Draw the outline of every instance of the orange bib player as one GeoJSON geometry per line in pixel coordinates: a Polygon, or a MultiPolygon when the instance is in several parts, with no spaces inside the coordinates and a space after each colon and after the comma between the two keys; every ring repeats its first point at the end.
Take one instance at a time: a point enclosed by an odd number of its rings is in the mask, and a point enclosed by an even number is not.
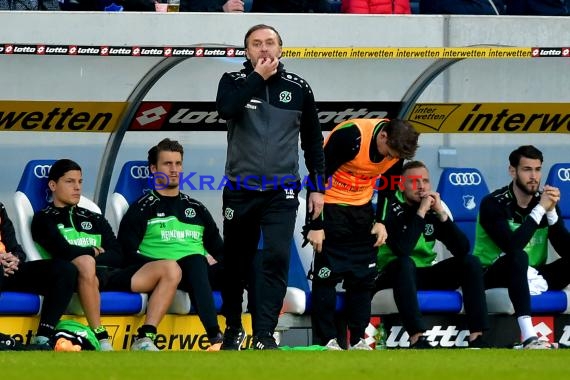
{"type": "Polygon", "coordinates": [[[306,238],[316,252],[310,277],[313,282],[312,293],[312,321],[314,340],[332,350],[342,349],[339,341],[334,319],[336,299],[336,285],[342,281],[346,292],[346,311],[350,335],[349,348],[354,349],[371,349],[364,340],[364,331],[370,319],[371,292],[377,272],[376,267],[376,257],[377,247],[385,242],[387,236],[385,227],[381,222],[381,213],[374,213],[372,199],[375,189],[395,190],[399,181],[403,160],[412,158],[417,150],[419,133],[407,122],[399,119],[351,119],[335,127],[326,140],[324,147],[327,184],[324,199],[324,209],[319,217],[310,221],[305,228],[306,238]],[[378,187],[377,180],[382,176],[388,178],[378,187]]]}

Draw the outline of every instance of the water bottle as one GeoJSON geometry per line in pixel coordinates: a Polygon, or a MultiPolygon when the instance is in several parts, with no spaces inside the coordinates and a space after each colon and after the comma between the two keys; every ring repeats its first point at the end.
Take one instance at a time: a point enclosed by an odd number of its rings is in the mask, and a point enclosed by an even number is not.
{"type": "Polygon", "coordinates": [[[380,323],[376,330],[375,339],[375,349],[377,350],[381,350],[386,349],[386,341],[387,337],[386,336],[386,332],[384,328],[383,323],[380,323]]]}

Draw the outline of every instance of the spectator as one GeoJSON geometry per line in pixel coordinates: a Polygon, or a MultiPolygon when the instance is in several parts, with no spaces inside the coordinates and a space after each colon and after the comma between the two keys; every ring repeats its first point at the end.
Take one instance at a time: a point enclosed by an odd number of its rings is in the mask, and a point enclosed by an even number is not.
{"type": "Polygon", "coordinates": [[[342,123],[335,127],[325,142],[326,178],[330,179],[325,194],[323,214],[319,218],[309,222],[307,238],[315,250],[314,267],[310,277],[313,281],[312,294],[312,324],[314,334],[321,343],[332,350],[340,350],[334,318],[336,299],[336,286],[342,279],[346,294],[346,311],[350,336],[350,349],[371,349],[364,340],[364,333],[370,319],[371,294],[377,274],[376,265],[377,247],[385,243],[386,228],[374,214],[371,201],[377,178],[391,168],[414,155],[417,148],[418,134],[408,122],[402,120],[372,119],[354,119],[342,123]]]}
{"type": "Polygon", "coordinates": [[[560,199],[560,190],[547,184],[541,189],[543,153],[534,146],[528,145],[519,147],[509,155],[509,172],[513,181],[508,185],[495,191],[483,198],[480,207],[477,226],[474,253],[480,259],[485,271],[484,278],[486,288],[506,287],[515,312],[523,341],[523,347],[530,349],[542,349],[551,348],[549,343],[538,339],[530,317],[531,309],[529,283],[527,275],[531,267],[537,270],[551,289],[562,289],[570,283],[570,258],[568,248],[570,244],[570,234],[565,227],[557,206],[560,199]],[[547,265],[548,241],[561,258],[547,265]]]}
{"type": "Polygon", "coordinates": [[[3,273],[0,277],[0,291],[7,290],[27,292],[40,294],[44,296],[38,329],[31,342],[34,349],[51,349],[50,343],[53,337],[57,323],[66,309],[73,294],[77,280],[77,268],[68,261],[57,258],[46,260],[26,261],[26,255],[17,241],[13,225],[7,214],[4,204],[0,203],[0,261],[3,273]]]}
{"type": "Polygon", "coordinates": [[[419,9],[421,14],[453,14],[476,15],[498,15],[504,13],[504,5],[503,0],[420,0],[420,5],[419,9]]]}
{"type": "Polygon", "coordinates": [[[438,193],[432,190],[429,172],[424,163],[417,161],[410,161],[403,166],[402,189],[377,207],[383,211],[382,219],[386,225],[388,237],[385,245],[378,249],[378,267],[379,275],[376,285],[377,290],[393,288],[395,302],[410,340],[410,348],[423,349],[432,348],[423,333],[428,329],[422,318],[417,299],[417,289],[445,289],[454,290],[461,286],[470,334],[469,348],[487,348],[491,346],[482,339],[483,331],[488,328],[488,319],[481,264],[477,258],[469,254],[470,247],[468,239],[451,219],[445,209],[438,193]],[[437,262],[434,247],[436,240],[441,241],[451,253],[453,257],[437,262]]]}
{"type": "Polygon", "coordinates": [[[131,205],[120,223],[119,232],[119,240],[129,261],[135,263],[144,263],[156,260],[167,260],[177,264],[181,268],[182,276],[179,288],[189,293],[208,336],[211,345],[210,350],[219,350],[222,342],[222,336],[218,322],[212,291],[208,278],[208,253],[217,258],[222,253],[223,243],[217,227],[211,215],[204,205],[180,191],[179,184],[179,177],[182,171],[184,149],[176,140],[164,139],[148,151],[149,167],[155,181],[155,190],[144,195],[131,205]]]}
{"type": "Polygon", "coordinates": [[[343,0],[341,7],[343,13],[368,14],[411,14],[410,0],[343,0]]]}
{"type": "MultiPolygon", "coordinates": [[[[227,183],[223,192],[224,234],[224,258],[226,284],[222,293],[227,327],[225,331],[223,349],[239,350],[245,337],[241,322],[242,297],[244,288],[248,285],[255,349],[277,349],[273,335],[286,291],[291,242],[299,203],[298,198],[301,182],[298,170],[298,143],[300,133],[301,146],[305,153],[305,162],[313,185],[313,190],[324,189],[324,170],[323,139],[312,90],[305,80],[293,73],[286,72],[281,62],[282,38],[272,26],[260,24],[249,29],[245,36],[246,67],[239,72],[225,73],[220,80],[217,95],[217,109],[221,117],[228,121],[228,146],[226,166],[227,183]],[[251,271],[261,234],[263,238],[258,270],[251,271]]],[[[309,214],[320,215],[323,203],[323,194],[314,190],[308,197],[309,214]]]]}
{"type": "Polygon", "coordinates": [[[243,0],[181,0],[180,9],[181,12],[218,12],[239,13],[244,12],[245,8],[244,9],[245,4],[243,0]]]}
{"type": "Polygon", "coordinates": [[[75,265],[79,273],[77,289],[88,322],[100,343],[102,351],[113,351],[107,331],[100,321],[100,290],[120,290],[138,292],[152,292],[144,324],[138,330],[138,334],[131,348],[133,350],[159,351],[153,342],[157,327],[172,301],[180,278],[180,271],[178,267],[166,261],[159,261],[148,264],[133,265],[121,270],[124,261],[119,245],[108,222],[100,215],[78,206],[82,188],[82,168],[73,160],[63,159],[53,164],[48,175],[48,184],[53,196],[53,202],[45,208],[35,214],[32,223],[32,235],[43,258],[68,261],[75,265]]]}
{"type": "Polygon", "coordinates": [[[330,6],[327,0],[253,0],[251,12],[279,13],[306,13],[310,12],[319,13],[327,13],[331,11],[330,6]]]}
{"type": "Polygon", "coordinates": [[[505,0],[506,4],[506,14],[511,15],[531,15],[554,16],[565,16],[569,15],[569,5],[568,0],[505,0]]]}

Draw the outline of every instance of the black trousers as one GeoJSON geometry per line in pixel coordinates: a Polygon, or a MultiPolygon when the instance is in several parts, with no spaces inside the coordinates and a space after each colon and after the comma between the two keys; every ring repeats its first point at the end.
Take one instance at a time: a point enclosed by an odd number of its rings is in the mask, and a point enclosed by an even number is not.
{"type": "Polygon", "coordinates": [[[190,255],[177,260],[182,272],[182,277],[178,287],[180,289],[188,292],[192,302],[209,338],[214,338],[220,330],[217,318],[217,312],[216,310],[209,279],[208,264],[204,255],[190,255]]]}
{"type": "Polygon", "coordinates": [[[70,262],[55,258],[48,260],[40,260],[21,263],[17,272],[7,277],[1,276],[0,281],[0,290],[19,291],[39,294],[44,296],[40,320],[40,325],[44,324],[55,327],[60,318],[65,311],[77,286],[77,277],[78,273],[76,267],[70,262]]]}
{"type": "Polygon", "coordinates": [[[226,187],[223,193],[223,206],[224,220],[223,224],[224,246],[224,283],[222,288],[223,310],[227,326],[234,327],[241,326],[242,299],[244,288],[248,289],[248,299],[249,310],[252,315],[252,327],[254,335],[273,333],[277,324],[287,286],[291,244],[299,202],[297,190],[278,189],[265,191],[245,190],[233,190],[226,187]],[[262,237],[263,245],[258,251],[260,236],[262,237]]]}
{"type": "Polygon", "coordinates": [[[355,345],[364,335],[365,330],[369,323],[371,311],[371,296],[377,274],[376,261],[377,248],[372,247],[377,238],[370,233],[373,223],[373,210],[370,204],[359,206],[341,206],[333,204],[324,204],[324,221],[325,239],[323,243],[323,249],[321,253],[315,253],[313,272],[311,276],[312,282],[312,323],[314,340],[316,344],[326,345],[329,340],[335,338],[342,342],[343,338],[337,333],[337,324],[335,320],[336,292],[336,285],[342,281],[345,292],[345,308],[343,312],[350,335],[350,344],[355,345]]]}
{"type": "MultiPolygon", "coordinates": [[[[529,262],[527,253],[521,250],[513,253],[504,255],[500,257],[491,265],[487,267],[484,276],[486,289],[492,288],[506,287],[517,317],[523,315],[531,315],[531,305],[527,274],[529,262]]],[[[549,289],[556,290],[564,289],[570,282],[570,258],[566,257],[554,261],[548,264],[536,268],[548,283],[549,289]]]]}
{"type": "Polygon", "coordinates": [[[468,255],[464,257],[452,257],[437,263],[430,267],[416,268],[415,264],[411,258],[407,256],[397,258],[386,266],[378,278],[377,283],[377,291],[392,287],[394,291],[394,299],[403,322],[404,327],[410,336],[428,330],[422,318],[417,298],[417,290],[453,290],[462,287],[464,305],[466,313],[468,327],[471,332],[483,331],[488,329],[488,316],[483,283],[483,275],[481,265],[478,258],[472,255],[468,255]]]}

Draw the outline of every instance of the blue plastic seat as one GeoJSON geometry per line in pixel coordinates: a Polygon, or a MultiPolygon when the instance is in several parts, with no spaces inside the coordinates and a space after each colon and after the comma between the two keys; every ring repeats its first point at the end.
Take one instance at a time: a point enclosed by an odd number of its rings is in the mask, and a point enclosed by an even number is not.
{"type": "Polygon", "coordinates": [[[472,251],[475,239],[475,232],[478,213],[481,201],[483,197],[490,193],[482,173],[477,168],[445,168],[442,172],[438,184],[437,191],[446,203],[451,212],[453,219],[458,226],[467,236],[470,242],[472,251]]]}
{"type": "Polygon", "coordinates": [[[566,228],[570,230],[570,163],[556,163],[550,169],[546,181],[543,183],[560,188],[562,196],[558,205],[560,209],[566,228]]]}

